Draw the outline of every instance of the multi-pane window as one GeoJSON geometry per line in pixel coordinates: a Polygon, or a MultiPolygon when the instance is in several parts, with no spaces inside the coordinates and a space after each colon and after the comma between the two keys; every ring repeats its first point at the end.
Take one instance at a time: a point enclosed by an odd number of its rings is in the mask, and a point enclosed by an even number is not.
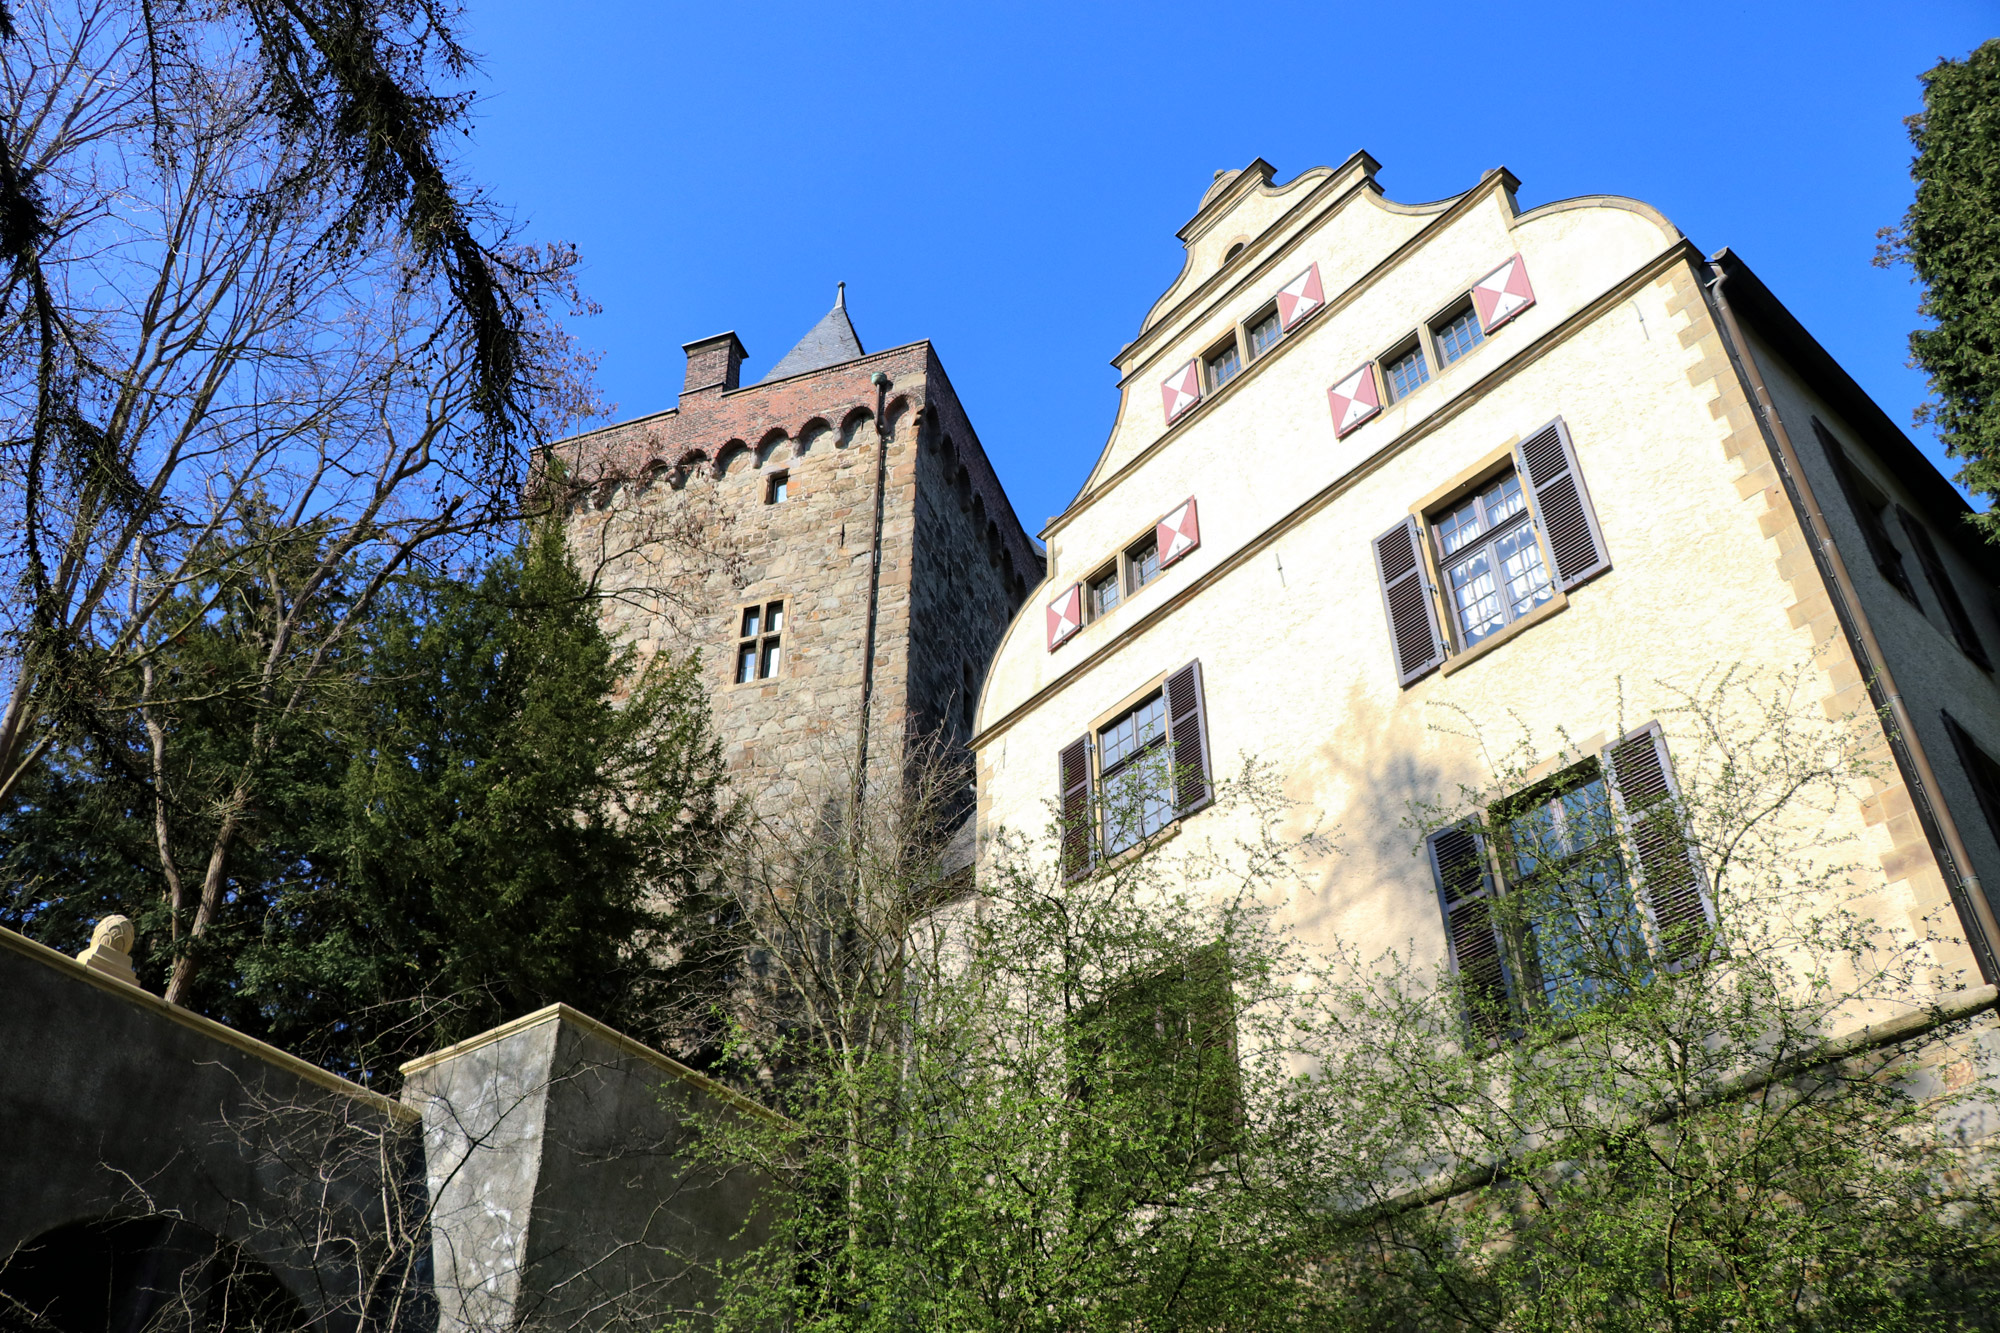
{"type": "Polygon", "coordinates": [[[766,483],[765,500],[766,504],[775,504],[784,503],[788,497],[788,473],[778,472],[769,476],[766,483]]]}
{"type": "Polygon", "coordinates": [[[735,681],[740,684],[776,676],[780,667],[782,637],[785,613],[783,600],[742,608],[736,652],[735,681]]]}
{"type": "Polygon", "coordinates": [[[1428,367],[1420,344],[1388,361],[1385,372],[1391,401],[1399,401],[1426,382],[1429,377],[1428,367]]]}
{"type": "Polygon", "coordinates": [[[1075,1015],[1070,1071],[1073,1096],[1098,1110],[1077,1122],[1080,1196],[1131,1196],[1158,1182],[1162,1170],[1176,1174],[1197,1171],[1231,1148],[1238,1138],[1242,1101],[1229,957],[1220,945],[1210,945],[1152,973],[1123,980],[1075,1015]]]}
{"type": "Polygon", "coordinates": [[[1121,591],[1119,573],[1115,566],[1103,571],[1088,582],[1086,591],[1088,619],[1094,620],[1107,613],[1118,605],[1121,599],[1121,591]]]}
{"type": "Polygon", "coordinates": [[[1130,592],[1136,592],[1157,577],[1160,572],[1158,544],[1156,536],[1150,535],[1126,551],[1124,560],[1126,567],[1127,586],[1130,592]]]}
{"type": "Polygon", "coordinates": [[[1278,342],[1282,333],[1281,322],[1277,311],[1272,309],[1249,327],[1248,334],[1251,359],[1257,359],[1278,342]]]}
{"type": "Polygon", "coordinates": [[[1511,924],[1518,930],[1522,952],[1545,1005],[1558,1014],[1577,1011],[1633,978],[1633,962],[1645,956],[1644,921],[1618,851],[1618,830],[1608,789],[1599,765],[1594,759],[1568,771],[1549,784],[1495,808],[1506,888],[1512,899],[1511,924]]]}
{"type": "Polygon", "coordinates": [[[1461,646],[1470,646],[1553,598],[1554,592],[1518,474],[1511,470],[1432,521],[1450,609],[1461,646]]]}
{"type": "Polygon", "coordinates": [[[1484,340],[1484,335],[1474,309],[1468,304],[1454,316],[1434,327],[1433,334],[1442,364],[1451,365],[1484,340]]]}
{"type": "Polygon", "coordinates": [[[1472,1027],[1487,1036],[1502,1035],[1537,1014],[1565,1020],[1600,1001],[1637,991],[1660,973],[1705,952],[1713,919],[1700,849],[1681,804],[1662,732],[1656,721],[1627,734],[1589,759],[1492,805],[1479,817],[1437,831],[1427,843],[1457,981],[1472,1027]]]}
{"type": "Polygon", "coordinates": [[[1229,342],[1210,352],[1204,360],[1209,389],[1213,391],[1220,388],[1236,375],[1241,368],[1241,361],[1238,347],[1233,337],[1229,342]]]}
{"type": "Polygon", "coordinates": [[[1129,709],[1098,731],[1097,742],[1106,855],[1116,855],[1165,827],[1175,816],[1171,747],[1168,743],[1167,699],[1164,691],[1159,691],[1129,709]]]}

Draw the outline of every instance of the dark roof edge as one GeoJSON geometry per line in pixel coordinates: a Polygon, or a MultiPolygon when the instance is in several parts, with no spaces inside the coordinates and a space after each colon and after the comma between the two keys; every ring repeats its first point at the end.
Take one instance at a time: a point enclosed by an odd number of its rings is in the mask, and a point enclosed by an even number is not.
{"type": "Polygon", "coordinates": [[[1709,258],[1729,275],[1729,300],[1786,361],[1842,416],[1935,520],[1947,539],[1990,578],[2000,577],[2000,553],[1979,538],[1977,531],[1963,519],[1974,512],[1962,494],[1787,308],[1737,254],[1726,247],[1709,258]]]}
{"type": "Polygon", "coordinates": [[[995,491],[1004,505],[1015,532],[1021,536],[1031,557],[1039,561],[1046,578],[1046,547],[1038,544],[1034,534],[1021,522],[1012,498],[998,474],[998,470],[990,453],[986,450],[969,413],[959,398],[934,344],[927,344],[928,354],[927,376],[934,375],[943,385],[972,435],[972,441],[993,480],[995,491]]]}

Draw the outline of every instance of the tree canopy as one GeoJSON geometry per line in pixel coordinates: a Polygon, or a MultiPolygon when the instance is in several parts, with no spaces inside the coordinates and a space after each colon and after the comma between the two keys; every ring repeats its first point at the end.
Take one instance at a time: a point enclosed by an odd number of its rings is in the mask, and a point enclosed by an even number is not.
{"type": "MultiPolygon", "coordinates": [[[[274,736],[213,931],[191,945],[203,960],[188,1005],[348,1073],[366,1075],[559,998],[606,1020],[644,1029],[653,991],[668,977],[663,935],[669,905],[699,897],[734,824],[696,662],[664,658],[641,664],[606,638],[590,588],[568,562],[559,526],[549,524],[469,581],[411,576],[392,582],[346,650],[332,685],[274,736]]],[[[74,736],[0,813],[6,924],[61,948],[78,948],[98,916],[121,911],[140,925],[140,976],[156,987],[175,956],[174,923],[154,829],[155,773],[145,726],[74,736]]],[[[247,571],[223,590],[192,593],[221,608],[159,654],[157,668],[179,701],[154,713],[167,738],[168,849],[196,855],[206,845],[247,746],[234,658],[255,653],[270,618],[247,571]]]]}
{"type": "MultiPolygon", "coordinates": [[[[1917,193],[1899,228],[1887,230],[1878,262],[1908,261],[1924,287],[1919,311],[1934,322],[1909,336],[1913,362],[1928,375],[1933,397],[1918,413],[1932,423],[1950,455],[1962,462],[1959,481],[1977,496],[2000,501],[2000,38],[1982,44],[1963,60],[1945,60],[1923,75],[1924,110],[1907,121],[1916,154],[1911,167],[1917,193]]],[[[1978,519],[1989,538],[2000,539],[2000,521],[1989,511],[1978,519]]]]}

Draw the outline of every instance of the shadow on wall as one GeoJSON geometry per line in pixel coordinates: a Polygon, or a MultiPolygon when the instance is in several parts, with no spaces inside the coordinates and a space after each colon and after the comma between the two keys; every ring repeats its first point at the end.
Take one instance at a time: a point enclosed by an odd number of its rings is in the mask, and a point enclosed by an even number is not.
{"type": "Polygon", "coordinates": [[[269,1269],[234,1244],[192,1224],[168,1216],[81,1221],[48,1231],[19,1248],[0,1265],[0,1328],[27,1333],[119,1333],[129,1330],[172,1330],[177,1333],[231,1333],[237,1330],[283,1333],[310,1328],[315,1322],[269,1269]]]}

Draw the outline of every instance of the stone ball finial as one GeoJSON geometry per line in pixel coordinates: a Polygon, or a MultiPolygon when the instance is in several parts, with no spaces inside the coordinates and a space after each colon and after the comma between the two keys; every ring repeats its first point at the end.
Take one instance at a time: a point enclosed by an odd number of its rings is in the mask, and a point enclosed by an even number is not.
{"type": "Polygon", "coordinates": [[[136,939],[136,929],[128,917],[114,914],[102,918],[93,929],[90,945],[77,955],[77,959],[93,970],[130,985],[137,986],[138,980],[132,966],[130,954],[136,939]]]}
{"type": "Polygon", "coordinates": [[[107,947],[117,952],[129,954],[136,939],[135,927],[128,917],[114,914],[101,919],[93,930],[91,941],[93,947],[107,947]]]}

